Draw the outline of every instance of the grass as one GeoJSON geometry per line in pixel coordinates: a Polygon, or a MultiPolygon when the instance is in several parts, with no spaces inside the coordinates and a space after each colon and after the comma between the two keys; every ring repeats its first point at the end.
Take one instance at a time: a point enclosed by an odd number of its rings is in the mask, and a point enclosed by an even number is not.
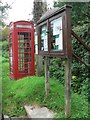
{"type": "MultiPolygon", "coordinates": [[[[58,81],[51,79],[50,80],[50,93],[48,98],[45,97],[44,82],[44,77],[36,77],[38,76],[27,77],[16,81],[12,80],[10,80],[9,75],[9,70],[8,63],[6,62],[2,64],[2,94],[3,92],[2,99],[3,99],[2,104],[4,114],[11,116],[18,116],[16,117],[26,116],[26,113],[24,109],[24,105],[27,104],[37,104],[41,106],[45,106],[50,109],[54,111],[56,114],[57,112],[56,117],[61,118],[65,118],[64,111],[64,89],[63,85],[58,82],[58,81]]],[[[75,95],[72,91],[72,98],[71,102],[72,110],[72,118],[80,118],[87,117],[88,111],[88,104],[83,98],[76,94],[75,95]]]]}

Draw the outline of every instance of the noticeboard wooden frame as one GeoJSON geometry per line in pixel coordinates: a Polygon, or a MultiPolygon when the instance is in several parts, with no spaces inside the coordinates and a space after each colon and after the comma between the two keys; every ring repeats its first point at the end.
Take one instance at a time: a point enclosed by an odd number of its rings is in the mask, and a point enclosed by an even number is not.
{"type": "MultiPolygon", "coordinates": [[[[71,45],[71,6],[67,5],[66,5],[61,8],[52,9],[46,12],[40,19],[37,23],[37,27],[38,41],[38,49],[39,55],[51,57],[69,58],[71,58],[72,54],[71,45]],[[52,42],[51,33],[51,22],[56,20],[60,18],[62,18],[62,46],[61,48],[63,49],[59,50],[61,49],[57,50],[52,50],[51,47],[51,40],[52,42]],[[47,38],[47,42],[44,44],[48,44],[47,45],[46,49],[44,46],[43,49],[45,50],[42,50],[41,40],[42,34],[40,33],[44,31],[41,31],[41,28],[43,29],[44,28],[45,30],[44,26],[43,28],[41,27],[45,25],[46,25],[46,32],[47,35],[45,37],[43,36],[44,39],[46,37],[47,38]]],[[[60,43],[60,39],[58,39],[59,41],[60,43]]],[[[53,26],[55,26],[54,24],[53,26]]]]}

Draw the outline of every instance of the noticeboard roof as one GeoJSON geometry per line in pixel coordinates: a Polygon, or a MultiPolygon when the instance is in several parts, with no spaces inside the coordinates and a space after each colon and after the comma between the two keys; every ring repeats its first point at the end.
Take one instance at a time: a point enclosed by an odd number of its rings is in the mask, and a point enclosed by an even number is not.
{"type": "Polygon", "coordinates": [[[54,16],[59,13],[65,10],[67,6],[68,7],[71,8],[71,6],[70,5],[66,5],[62,7],[61,8],[57,7],[49,10],[43,15],[37,23],[38,24],[39,24],[44,21],[53,16],[54,16]]]}

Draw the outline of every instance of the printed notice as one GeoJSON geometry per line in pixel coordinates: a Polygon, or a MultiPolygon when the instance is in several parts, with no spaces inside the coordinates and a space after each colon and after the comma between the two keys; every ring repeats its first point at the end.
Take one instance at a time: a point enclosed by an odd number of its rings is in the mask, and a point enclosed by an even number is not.
{"type": "Polygon", "coordinates": [[[60,34],[60,33],[62,29],[62,17],[59,18],[55,20],[51,22],[53,22],[53,35],[57,35],[60,34]]]}
{"type": "Polygon", "coordinates": [[[45,24],[42,28],[41,34],[42,32],[41,37],[42,42],[43,40],[43,44],[42,48],[45,48],[42,50],[47,51],[48,51],[48,46],[47,33],[47,26],[45,24]]]}
{"type": "Polygon", "coordinates": [[[62,24],[62,17],[61,17],[59,18],[58,18],[52,21],[51,22],[52,27],[53,31],[52,33],[54,40],[51,40],[54,42],[55,40],[55,46],[53,50],[63,50],[63,37],[62,24]]]}

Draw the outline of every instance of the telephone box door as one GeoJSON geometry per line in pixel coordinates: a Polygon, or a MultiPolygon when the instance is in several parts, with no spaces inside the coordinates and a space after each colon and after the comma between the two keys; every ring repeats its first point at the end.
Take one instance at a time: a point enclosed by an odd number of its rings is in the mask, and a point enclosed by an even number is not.
{"type": "Polygon", "coordinates": [[[33,71],[33,63],[34,65],[33,61],[34,63],[33,59],[34,55],[33,57],[34,51],[33,44],[32,37],[33,39],[32,32],[18,32],[18,73],[23,74],[33,74],[34,69],[33,71]]]}

